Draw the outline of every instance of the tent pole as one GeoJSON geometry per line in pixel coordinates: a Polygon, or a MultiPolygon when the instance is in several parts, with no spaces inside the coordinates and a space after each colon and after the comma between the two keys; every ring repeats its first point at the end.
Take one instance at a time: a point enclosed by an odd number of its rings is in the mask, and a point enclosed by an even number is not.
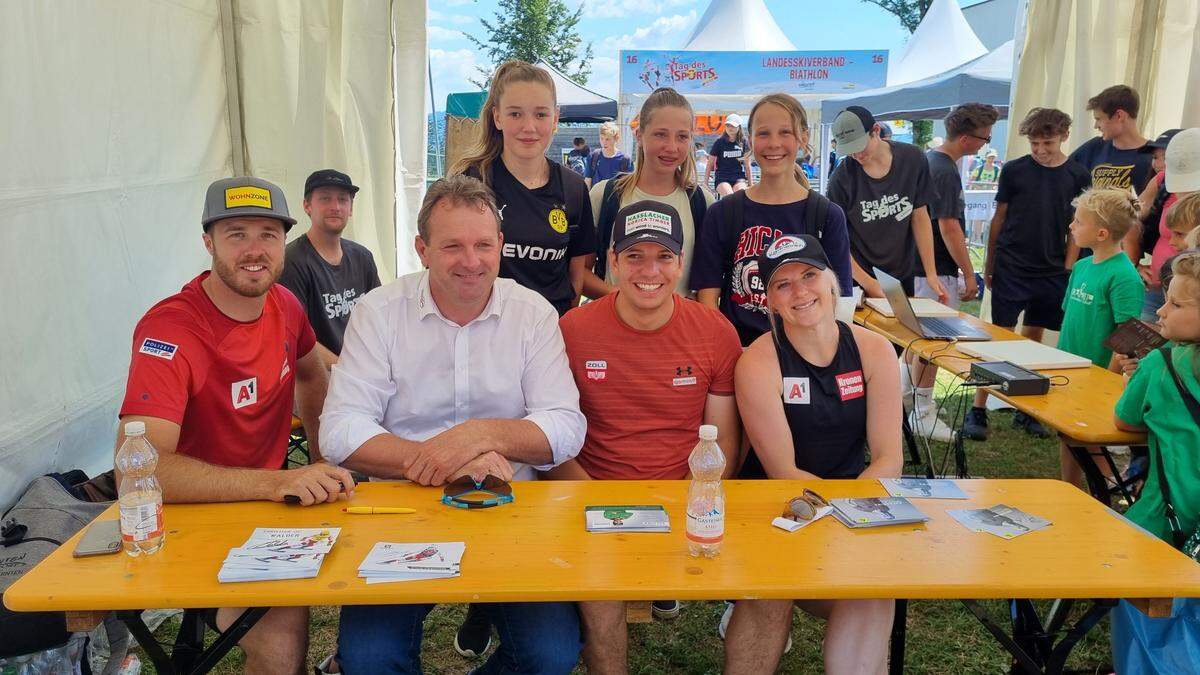
{"type": "Polygon", "coordinates": [[[234,18],[233,0],[219,0],[219,7],[227,99],[226,107],[231,137],[233,175],[238,176],[247,175],[245,156],[244,137],[241,115],[240,92],[240,84],[238,76],[238,59],[234,18]]]}
{"type": "Polygon", "coordinates": [[[435,168],[439,177],[444,175],[443,161],[444,157],[444,147],[441,155],[436,150],[442,145],[440,141],[436,113],[436,101],[434,92],[432,74],[431,60],[427,53],[427,68],[431,108],[433,119],[434,148],[435,168]]]}
{"type": "Polygon", "coordinates": [[[819,126],[819,147],[821,148],[820,163],[819,184],[821,194],[827,194],[827,189],[828,179],[831,173],[831,168],[829,165],[829,157],[831,149],[831,124],[821,123],[819,126]]]}

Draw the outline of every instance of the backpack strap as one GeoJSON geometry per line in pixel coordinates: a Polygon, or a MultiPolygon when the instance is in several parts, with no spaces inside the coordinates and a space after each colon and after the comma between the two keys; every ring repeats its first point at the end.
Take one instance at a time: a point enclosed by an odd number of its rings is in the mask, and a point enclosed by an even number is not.
{"type": "Polygon", "coordinates": [[[746,195],[744,190],[738,190],[723,199],[729,201],[728,205],[724,210],[725,213],[724,222],[726,232],[738,232],[744,221],[744,212],[746,195]]]}
{"type": "MultiPolygon", "coordinates": [[[[1169,487],[1163,463],[1161,450],[1156,458],[1158,479],[1164,504],[1164,508],[1176,548],[1182,549],[1187,539],[1187,534],[1183,530],[1171,500],[1169,487]]],[[[1172,349],[1163,346],[1159,351],[1184,403],[1196,424],[1200,426],[1200,403],[1184,385],[1175,368],[1172,357],[1172,349]]]]}
{"type": "Polygon", "coordinates": [[[807,233],[811,234],[821,241],[823,234],[823,228],[829,213],[830,200],[814,190],[810,190],[808,197],[808,206],[805,216],[805,229],[807,233]]]}
{"type": "Polygon", "coordinates": [[[600,210],[596,220],[596,237],[597,241],[596,256],[593,272],[601,279],[606,278],[607,264],[607,253],[611,243],[612,231],[616,213],[619,209],[619,201],[620,197],[615,191],[615,183],[618,176],[614,176],[613,178],[606,180],[602,195],[600,210]]]}
{"type": "Polygon", "coordinates": [[[689,189],[685,190],[689,200],[690,210],[693,222],[693,242],[699,242],[704,219],[708,206],[703,190],[698,184],[689,189]]]}

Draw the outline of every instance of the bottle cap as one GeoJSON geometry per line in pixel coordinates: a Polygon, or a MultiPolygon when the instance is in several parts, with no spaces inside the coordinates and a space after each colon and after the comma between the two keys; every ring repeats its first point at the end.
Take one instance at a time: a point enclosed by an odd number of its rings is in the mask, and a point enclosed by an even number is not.
{"type": "Polygon", "coordinates": [[[133,421],[125,424],[124,429],[125,436],[139,436],[144,435],[146,430],[144,422],[140,421],[133,421]]]}
{"type": "Polygon", "coordinates": [[[699,429],[699,435],[700,439],[708,441],[716,441],[718,434],[718,429],[716,425],[702,425],[699,429]]]}

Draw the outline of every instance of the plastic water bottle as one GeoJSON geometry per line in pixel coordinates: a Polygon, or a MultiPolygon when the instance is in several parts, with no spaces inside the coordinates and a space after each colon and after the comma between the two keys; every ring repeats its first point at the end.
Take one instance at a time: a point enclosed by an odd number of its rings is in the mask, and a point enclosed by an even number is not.
{"type": "Polygon", "coordinates": [[[115,464],[122,477],[118,487],[121,537],[123,549],[130,556],[147,555],[157,552],[164,543],[161,488],[154,475],[158,457],[157,452],[145,437],[145,426],[142,421],[127,422],[124,429],[126,438],[116,455],[115,464]]]}
{"type": "Polygon", "coordinates": [[[721,480],[725,465],[725,456],[716,442],[718,431],[715,425],[702,425],[699,430],[699,441],[690,455],[689,462],[692,478],[688,493],[686,531],[690,556],[716,557],[719,553],[724,533],[725,501],[721,480]]]}

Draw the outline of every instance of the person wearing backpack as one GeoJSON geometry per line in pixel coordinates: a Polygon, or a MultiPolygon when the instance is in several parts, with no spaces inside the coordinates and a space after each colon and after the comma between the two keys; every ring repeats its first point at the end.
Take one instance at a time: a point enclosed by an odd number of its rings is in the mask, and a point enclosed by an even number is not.
{"type": "Polygon", "coordinates": [[[608,252],[610,248],[615,217],[618,211],[629,204],[645,200],[669,204],[679,213],[682,222],[684,237],[682,251],[683,272],[675,291],[689,298],[688,277],[692,262],[694,245],[707,208],[713,201],[712,194],[698,185],[692,150],[693,111],[686,98],[669,88],[660,88],[647,97],[639,113],[639,126],[635,132],[637,159],[633,172],[596,182],[590,192],[592,210],[596,215],[596,246],[594,273],[603,284],[595,284],[585,278],[583,294],[594,300],[614,291],[616,282],[608,265],[608,252]]]}
{"type": "Polygon", "coordinates": [[[593,187],[600,182],[614,177],[620,174],[629,172],[632,168],[630,159],[616,147],[620,137],[619,127],[614,122],[605,122],[599,127],[600,148],[589,151],[585,168],[583,174],[589,188],[593,187]]]}
{"type": "Polygon", "coordinates": [[[770,329],[766,305],[765,284],[758,272],[758,257],[772,240],[786,234],[810,234],[819,240],[838,279],[840,294],[850,296],[852,283],[849,241],[845,215],[843,209],[810,188],[806,176],[795,163],[797,152],[808,144],[809,129],[805,112],[795,97],[780,93],[766,96],[759,100],[750,112],[748,124],[752,151],[760,167],[762,179],[749,189],[737,192],[717,202],[707,211],[690,277],[690,284],[700,301],[722,311],[738,331],[742,343],[745,347],[770,329]]]}
{"type": "MultiPolygon", "coordinates": [[[[1170,263],[1172,277],[1166,288],[1166,299],[1158,314],[1162,335],[1171,343],[1141,359],[1114,411],[1114,422],[1119,429],[1148,432],[1151,466],[1140,497],[1126,512],[1126,518],[1195,559],[1200,558],[1200,474],[1200,341],[1200,253],[1182,253],[1170,263]]],[[[1194,645],[1200,637],[1200,599],[1176,599],[1171,617],[1151,619],[1124,600],[1112,612],[1113,664],[1120,673],[1183,672],[1194,665],[1194,645]]]]}

